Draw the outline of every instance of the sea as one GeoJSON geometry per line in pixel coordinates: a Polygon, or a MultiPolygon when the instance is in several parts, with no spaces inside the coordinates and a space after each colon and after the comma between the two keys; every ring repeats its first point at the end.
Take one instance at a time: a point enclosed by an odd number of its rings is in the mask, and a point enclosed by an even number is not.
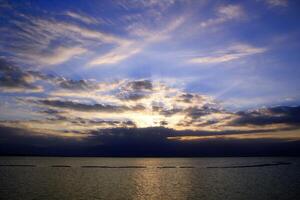
{"type": "Polygon", "coordinates": [[[295,200],[300,199],[300,157],[225,157],[203,158],[126,158],[80,157],[5,157],[0,157],[0,199],[7,200],[63,200],[67,199],[74,200],[91,200],[95,199],[114,200],[171,200],[175,199],[216,200],[282,200],[295,200]]]}

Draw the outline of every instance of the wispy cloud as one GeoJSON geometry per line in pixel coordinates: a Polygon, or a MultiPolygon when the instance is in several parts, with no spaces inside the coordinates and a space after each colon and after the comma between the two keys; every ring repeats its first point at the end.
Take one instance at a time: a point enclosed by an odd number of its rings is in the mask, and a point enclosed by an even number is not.
{"type": "Polygon", "coordinates": [[[87,49],[85,49],[81,47],[59,47],[57,48],[52,50],[52,52],[48,53],[33,55],[28,55],[28,57],[33,59],[40,64],[45,65],[55,65],[63,63],[75,57],[83,54],[87,52],[87,49]]]}
{"type": "Polygon", "coordinates": [[[265,0],[265,1],[269,6],[276,7],[287,7],[288,5],[288,0],[265,0]]]}
{"type": "Polygon", "coordinates": [[[126,8],[130,7],[141,8],[145,8],[154,7],[159,8],[163,10],[164,10],[170,6],[174,4],[175,4],[176,0],[167,0],[163,1],[157,0],[146,0],[134,1],[118,0],[119,5],[121,5],[126,8]]]}
{"type": "MultiPolygon", "coordinates": [[[[3,51],[5,48],[10,49],[10,53],[19,60],[27,60],[30,64],[51,65],[57,65],[68,61],[75,57],[86,53],[96,54],[101,51],[101,55],[92,58],[87,62],[87,66],[97,66],[105,64],[114,64],[119,63],[141,52],[148,46],[170,38],[170,34],[180,26],[185,21],[184,17],[179,17],[169,21],[155,31],[150,28],[145,26],[142,30],[128,29],[130,37],[121,37],[111,33],[101,31],[98,29],[91,29],[81,25],[73,24],[68,21],[62,21],[54,18],[45,20],[41,18],[21,14],[14,20],[10,22],[12,26],[3,32],[6,38],[1,47],[3,51]],[[5,41],[18,40],[18,43],[9,43],[5,41]],[[19,30],[15,35],[11,32],[15,32],[14,27],[19,30]],[[139,35],[131,34],[139,32],[139,35]]],[[[94,22],[93,18],[89,18],[67,10],[66,15],[70,17],[90,23],[94,22]]]]}
{"type": "Polygon", "coordinates": [[[149,30],[146,28],[129,30],[132,34],[141,37],[126,43],[121,44],[106,54],[102,55],[91,60],[88,64],[89,67],[93,67],[105,64],[114,64],[118,63],[135,55],[143,51],[144,48],[153,44],[166,40],[170,38],[170,33],[175,30],[181,25],[185,22],[184,16],[173,20],[166,25],[162,30],[154,31],[149,30]]]}
{"type": "Polygon", "coordinates": [[[209,19],[206,21],[201,22],[201,27],[206,28],[204,27],[215,26],[232,20],[238,20],[246,16],[244,9],[239,5],[234,5],[228,4],[230,5],[225,5],[221,6],[216,9],[216,17],[209,19]]]}
{"type": "Polygon", "coordinates": [[[74,12],[70,11],[66,11],[64,14],[67,16],[68,16],[75,19],[83,22],[89,24],[96,24],[100,22],[96,19],[92,17],[81,14],[74,12]]]}
{"type": "Polygon", "coordinates": [[[25,15],[20,15],[16,19],[11,21],[11,26],[2,32],[5,38],[1,43],[0,49],[3,51],[9,49],[12,56],[19,60],[24,60],[32,64],[37,64],[46,66],[49,65],[57,65],[66,62],[75,57],[91,51],[95,48],[95,44],[99,46],[109,45],[126,46],[130,41],[123,39],[112,34],[102,32],[98,30],[93,30],[67,22],[55,20],[56,19],[46,20],[41,18],[25,15]],[[7,42],[10,41],[17,41],[17,43],[7,42]],[[15,29],[19,29],[16,33],[15,29]]]}
{"type": "Polygon", "coordinates": [[[207,64],[217,63],[221,63],[235,60],[240,59],[244,57],[265,52],[267,50],[266,48],[258,47],[254,47],[250,45],[244,44],[237,44],[229,47],[224,50],[214,51],[216,52],[209,54],[211,55],[195,57],[189,60],[190,63],[207,64]]]}
{"type": "Polygon", "coordinates": [[[111,52],[96,58],[92,60],[87,64],[90,66],[94,66],[106,64],[115,64],[120,62],[140,52],[142,50],[138,48],[126,49],[126,47],[122,47],[116,49],[111,52]]]}

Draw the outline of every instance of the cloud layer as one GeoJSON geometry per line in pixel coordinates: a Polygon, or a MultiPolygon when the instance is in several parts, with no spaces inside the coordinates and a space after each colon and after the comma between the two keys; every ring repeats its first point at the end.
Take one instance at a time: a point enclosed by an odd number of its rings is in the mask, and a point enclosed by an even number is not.
{"type": "MultiPolygon", "coordinates": [[[[14,93],[13,98],[18,110],[30,110],[31,120],[24,120],[22,116],[15,116],[13,120],[1,120],[1,126],[25,129],[29,132],[40,132],[58,137],[76,136],[81,138],[90,137],[94,131],[108,130],[116,128],[133,128],[162,127],[176,131],[191,131],[189,135],[180,135],[180,137],[199,140],[199,136],[216,136],[224,134],[240,134],[241,138],[245,134],[284,131],[296,131],[292,139],[299,137],[296,133],[300,124],[299,117],[300,111],[299,107],[280,106],[235,112],[223,108],[221,104],[212,97],[196,93],[187,92],[182,89],[169,86],[163,82],[152,80],[120,80],[113,82],[98,82],[94,80],[78,80],[68,79],[64,77],[46,74],[36,71],[29,71],[23,70],[2,60],[1,69],[1,84],[0,88],[3,94],[14,93]]],[[[179,136],[176,132],[176,135],[166,134],[164,138],[179,136]]]]}
{"type": "Polygon", "coordinates": [[[289,147],[299,143],[300,71],[298,65],[300,61],[297,53],[300,49],[298,43],[300,35],[297,20],[299,13],[299,2],[283,0],[239,1],[230,2],[177,0],[105,1],[94,1],[85,2],[77,1],[71,4],[55,1],[49,6],[42,2],[0,2],[0,154],[29,152],[35,154],[42,152],[52,154],[57,147],[59,154],[65,154],[67,150],[79,154],[120,155],[135,155],[139,152],[143,155],[226,155],[219,152],[229,150],[228,156],[241,151],[248,155],[256,149],[268,155],[275,154],[280,150],[290,155],[294,152],[289,147]]]}

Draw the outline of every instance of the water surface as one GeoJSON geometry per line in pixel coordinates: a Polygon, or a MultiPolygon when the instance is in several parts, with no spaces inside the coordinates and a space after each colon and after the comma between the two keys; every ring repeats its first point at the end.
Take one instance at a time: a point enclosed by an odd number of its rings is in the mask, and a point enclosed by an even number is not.
{"type": "Polygon", "coordinates": [[[300,158],[278,158],[274,157],[246,158],[93,158],[67,157],[0,157],[0,195],[2,199],[82,199],[161,199],[165,200],[174,199],[297,199],[300,195],[300,158]]]}

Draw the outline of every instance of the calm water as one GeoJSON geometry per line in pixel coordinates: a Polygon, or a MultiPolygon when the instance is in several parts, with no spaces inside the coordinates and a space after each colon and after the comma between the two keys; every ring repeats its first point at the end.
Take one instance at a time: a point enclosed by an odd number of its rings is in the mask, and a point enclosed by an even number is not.
{"type": "Polygon", "coordinates": [[[0,199],[57,199],[61,200],[68,199],[106,199],[110,200],[117,199],[161,199],[165,200],[172,199],[267,199],[297,199],[300,195],[300,158],[275,158],[271,157],[259,158],[92,158],[24,157],[0,157],[0,199]]]}

